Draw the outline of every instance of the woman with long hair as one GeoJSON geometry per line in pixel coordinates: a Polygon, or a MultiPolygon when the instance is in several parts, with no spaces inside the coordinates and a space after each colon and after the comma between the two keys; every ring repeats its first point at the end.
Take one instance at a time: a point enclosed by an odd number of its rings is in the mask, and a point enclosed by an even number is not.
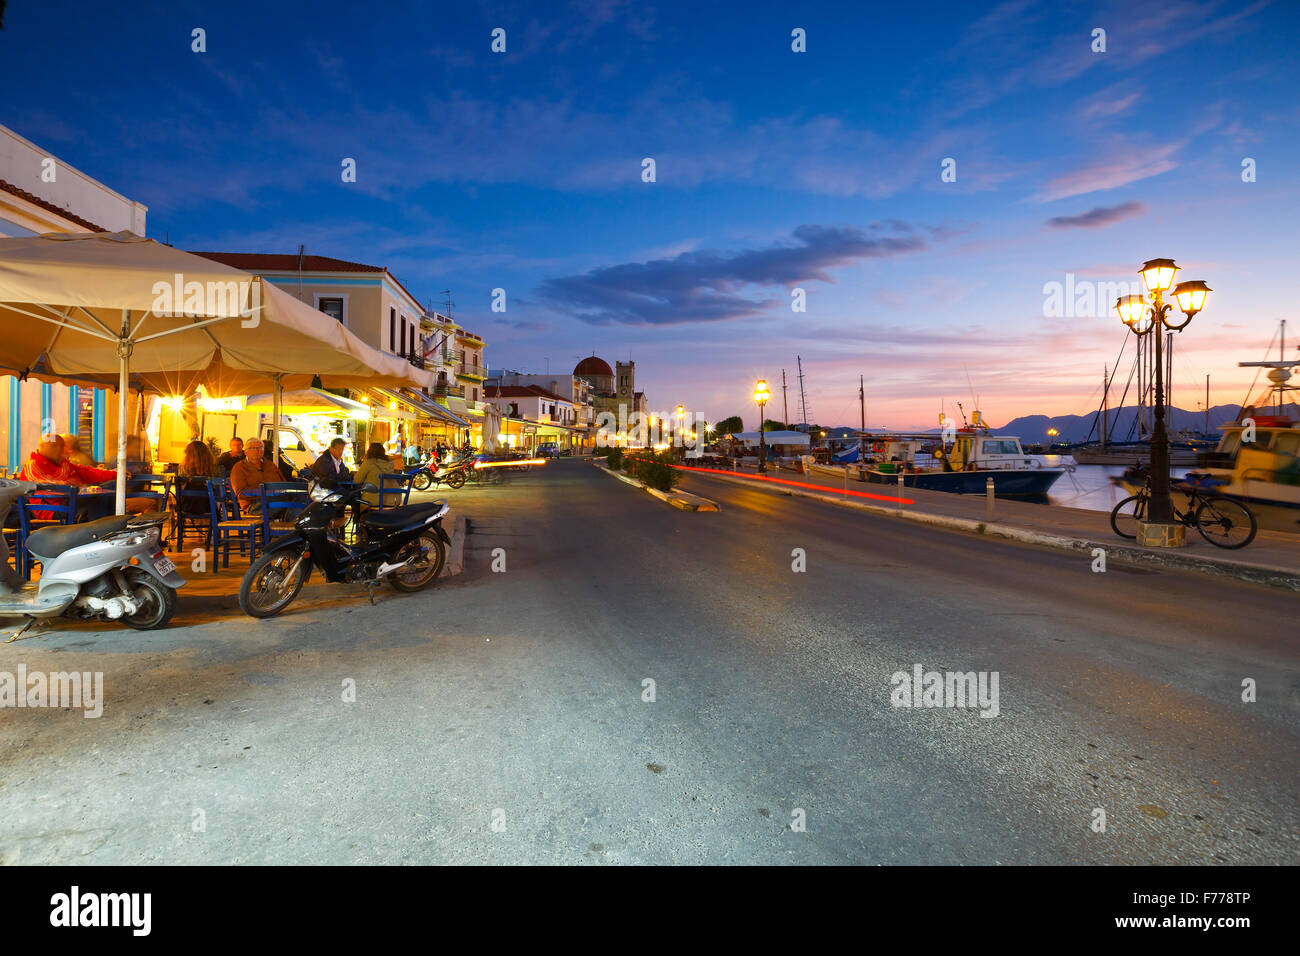
{"type": "MultiPolygon", "coordinates": [[[[377,489],[380,485],[380,476],[395,474],[396,470],[382,442],[371,442],[366,453],[355,474],[354,481],[358,487],[367,483],[373,484],[377,489]]],[[[390,501],[385,504],[398,505],[401,501],[401,492],[385,492],[390,501]]],[[[364,493],[365,500],[376,507],[379,503],[379,496],[376,492],[364,493]]]]}
{"type": "MultiPolygon", "coordinates": [[[[178,472],[176,491],[206,491],[208,480],[217,476],[218,470],[215,458],[209,446],[205,442],[195,439],[186,446],[178,472]]],[[[177,494],[178,509],[188,515],[206,515],[210,512],[207,499],[194,496],[182,496],[177,494]]]]}

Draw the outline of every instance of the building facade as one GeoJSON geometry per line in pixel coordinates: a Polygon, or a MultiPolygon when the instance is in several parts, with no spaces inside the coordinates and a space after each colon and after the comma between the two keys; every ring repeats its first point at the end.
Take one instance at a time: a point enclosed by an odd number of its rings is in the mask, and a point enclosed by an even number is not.
{"type": "MultiPolygon", "coordinates": [[[[455,415],[471,423],[471,441],[477,443],[475,432],[482,429],[483,383],[487,376],[484,340],[446,316],[422,305],[386,267],[315,255],[200,252],[194,253],[249,272],[256,273],[333,317],[369,345],[398,356],[431,373],[433,383],[425,393],[455,415]]],[[[465,435],[440,434],[450,429],[437,425],[438,437],[461,444],[465,435]]]]}
{"type": "MultiPolygon", "coordinates": [[[[53,233],[100,232],[128,232],[145,236],[147,206],[119,194],[7,128],[0,125],[0,237],[14,238],[53,233]]],[[[25,370],[0,370],[0,468],[7,474],[16,474],[45,431],[77,436],[83,449],[98,462],[106,462],[106,452],[116,446],[116,415],[106,414],[114,393],[88,386],[71,387],[23,377],[25,370]],[[20,375],[1,373],[15,371],[20,375]]],[[[132,406],[139,397],[131,395],[132,406]]]]}

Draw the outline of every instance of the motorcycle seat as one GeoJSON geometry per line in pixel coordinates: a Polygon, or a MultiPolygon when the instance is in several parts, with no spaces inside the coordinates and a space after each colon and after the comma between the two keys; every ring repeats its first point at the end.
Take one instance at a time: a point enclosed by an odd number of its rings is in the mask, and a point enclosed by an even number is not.
{"type": "Polygon", "coordinates": [[[441,499],[425,503],[413,504],[380,511],[375,510],[364,513],[361,517],[362,522],[369,527],[380,528],[399,527],[426,519],[441,510],[445,504],[441,499]]]}
{"type": "Polygon", "coordinates": [[[34,531],[27,538],[26,547],[35,556],[43,560],[52,559],[67,551],[125,530],[133,517],[128,515],[106,517],[93,521],[70,525],[47,526],[34,531]]]}

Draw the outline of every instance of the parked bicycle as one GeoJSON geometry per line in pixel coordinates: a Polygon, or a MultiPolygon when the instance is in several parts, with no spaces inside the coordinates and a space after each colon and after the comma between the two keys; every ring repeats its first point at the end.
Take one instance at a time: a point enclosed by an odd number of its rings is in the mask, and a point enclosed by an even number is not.
{"type": "MultiPolygon", "coordinates": [[[[1246,505],[1235,499],[1219,495],[1202,495],[1200,488],[1193,484],[1184,487],[1182,491],[1188,498],[1187,511],[1173,507],[1174,521],[1195,528],[1207,542],[1224,549],[1237,549],[1245,547],[1253,541],[1257,532],[1257,520],[1246,505]]],[[[1147,520],[1150,501],[1150,476],[1148,472],[1142,491],[1137,494],[1121,500],[1110,513],[1110,523],[1116,534],[1123,538],[1132,539],[1137,537],[1139,523],[1147,520]]],[[[1191,473],[1187,479],[1195,480],[1206,476],[1191,473]]]]}

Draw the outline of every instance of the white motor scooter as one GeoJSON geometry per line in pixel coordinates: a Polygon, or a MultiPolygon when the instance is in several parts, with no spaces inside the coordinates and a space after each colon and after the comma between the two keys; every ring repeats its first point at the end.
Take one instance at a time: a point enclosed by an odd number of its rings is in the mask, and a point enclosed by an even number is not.
{"type": "MultiPolygon", "coordinates": [[[[27,584],[8,566],[8,542],[0,535],[0,616],[22,616],[28,622],[8,640],[14,640],[38,620],[59,617],[116,621],[136,629],[153,629],[166,625],[176,611],[176,589],[186,583],[159,546],[162,515],[113,516],[80,524],[48,526],[31,532],[26,542],[28,552],[43,565],[38,584],[27,584]]],[[[39,492],[39,486],[29,482],[0,478],[0,527],[4,524],[18,496],[39,492]]]]}

